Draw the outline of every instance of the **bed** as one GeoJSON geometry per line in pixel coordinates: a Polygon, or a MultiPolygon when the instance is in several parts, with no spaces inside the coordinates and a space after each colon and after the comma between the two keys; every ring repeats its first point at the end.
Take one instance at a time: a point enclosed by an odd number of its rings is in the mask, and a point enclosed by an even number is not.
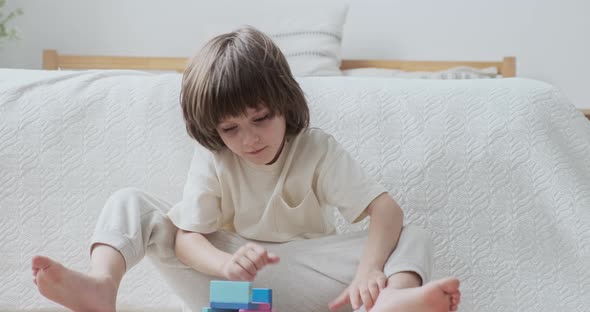
{"type": "MultiPolygon", "coordinates": [[[[495,62],[470,62],[342,61],[342,69],[381,67],[418,71],[436,71],[466,65],[478,68],[496,67],[504,79],[430,80],[359,77],[298,77],[299,82],[309,99],[313,125],[332,133],[370,173],[379,179],[406,211],[406,222],[420,225],[432,232],[436,248],[435,278],[454,274],[462,280],[463,300],[459,311],[586,311],[590,304],[590,134],[590,124],[555,87],[538,81],[516,77],[514,57],[495,62]]],[[[87,241],[105,199],[120,187],[137,186],[172,202],[179,200],[194,144],[186,135],[178,102],[180,79],[186,58],[150,58],[62,55],[55,51],[44,51],[43,70],[0,70],[0,252],[3,256],[0,272],[0,311],[60,310],[38,294],[30,278],[29,260],[33,254],[47,254],[81,271],[88,269],[87,241]],[[144,70],[163,70],[172,72],[152,73],[144,70]]],[[[182,307],[146,260],[131,270],[123,281],[118,302],[120,311],[179,311],[182,307]]],[[[341,233],[366,228],[366,223],[348,225],[334,212],[336,227],[341,233]]]]}

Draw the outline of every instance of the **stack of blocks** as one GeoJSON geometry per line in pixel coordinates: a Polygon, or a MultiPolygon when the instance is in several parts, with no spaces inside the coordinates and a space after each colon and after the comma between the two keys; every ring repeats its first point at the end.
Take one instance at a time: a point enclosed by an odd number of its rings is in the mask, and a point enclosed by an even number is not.
{"type": "Polygon", "coordinates": [[[251,312],[255,311],[266,312],[275,312],[272,308],[272,289],[266,288],[255,288],[251,289],[251,282],[221,281],[211,281],[210,286],[210,307],[204,307],[201,312],[251,312]]]}

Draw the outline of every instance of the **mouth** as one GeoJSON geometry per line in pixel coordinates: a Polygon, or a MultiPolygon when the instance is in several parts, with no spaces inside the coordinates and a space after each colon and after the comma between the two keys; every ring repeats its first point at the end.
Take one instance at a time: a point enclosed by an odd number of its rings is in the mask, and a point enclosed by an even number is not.
{"type": "Polygon", "coordinates": [[[255,156],[256,155],[260,154],[265,148],[266,150],[266,147],[262,147],[264,148],[261,148],[257,150],[250,152],[246,152],[246,154],[255,156]]]}

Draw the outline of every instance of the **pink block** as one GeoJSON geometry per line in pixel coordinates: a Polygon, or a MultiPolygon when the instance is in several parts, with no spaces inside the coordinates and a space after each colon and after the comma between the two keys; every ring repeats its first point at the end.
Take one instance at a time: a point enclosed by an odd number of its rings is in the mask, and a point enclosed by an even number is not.
{"type": "Polygon", "coordinates": [[[239,312],[273,312],[275,311],[270,309],[270,304],[268,303],[252,302],[259,305],[259,309],[255,310],[248,310],[240,309],[239,312]]]}

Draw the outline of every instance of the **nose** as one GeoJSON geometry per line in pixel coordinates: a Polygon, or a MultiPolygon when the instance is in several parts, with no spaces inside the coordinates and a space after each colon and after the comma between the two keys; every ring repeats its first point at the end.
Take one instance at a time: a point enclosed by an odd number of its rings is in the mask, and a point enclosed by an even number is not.
{"type": "Polygon", "coordinates": [[[260,141],[260,137],[259,136],[256,132],[251,129],[245,129],[243,132],[242,141],[244,146],[251,146],[256,144],[260,141]]]}

